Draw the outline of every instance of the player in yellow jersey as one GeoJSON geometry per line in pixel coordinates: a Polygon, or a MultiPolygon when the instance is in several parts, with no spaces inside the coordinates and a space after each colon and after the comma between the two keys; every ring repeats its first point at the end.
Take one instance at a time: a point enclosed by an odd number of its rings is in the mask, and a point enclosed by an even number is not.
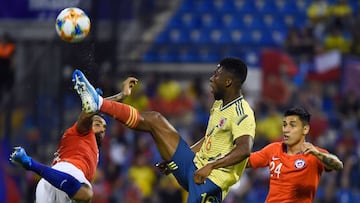
{"type": "Polygon", "coordinates": [[[225,58],[217,65],[216,69],[210,79],[210,84],[215,101],[211,110],[207,129],[204,137],[191,147],[187,145],[173,126],[161,115],[157,112],[140,112],[134,108],[128,105],[108,100],[103,98],[99,95],[90,93],[96,92],[89,82],[84,86],[83,93],[79,93],[83,104],[83,108],[90,112],[95,112],[99,111],[109,115],[118,120],[130,128],[141,131],[150,132],[163,159],[168,161],[166,165],[174,175],[181,186],[188,191],[188,203],[222,202],[229,190],[230,186],[239,180],[244,170],[253,145],[253,141],[255,134],[255,120],[253,111],[242,95],[241,88],[247,76],[247,66],[240,59],[234,58],[225,58]],[[81,94],[92,95],[92,97],[84,96],[81,94]]]}

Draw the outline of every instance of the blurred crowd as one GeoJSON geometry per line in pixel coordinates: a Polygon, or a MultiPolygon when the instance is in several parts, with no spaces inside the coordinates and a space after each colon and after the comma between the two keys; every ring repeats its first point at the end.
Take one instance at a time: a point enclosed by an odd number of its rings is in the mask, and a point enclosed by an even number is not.
{"type": "Polygon", "coordinates": [[[347,0],[338,0],[334,1],[320,0],[313,0],[307,9],[307,23],[300,27],[290,27],[288,31],[286,39],[284,41],[284,47],[287,52],[295,56],[299,59],[303,57],[309,57],[330,50],[336,49],[345,54],[360,55],[360,50],[359,37],[360,31],[357,29],[360,24],[360,19],[359,10],[354,10],[359,8],[358,6],[352,7],[347,0]]]}
{"type": "MultiPolygon", "coordinates": [[[[282,139],[282,113],[284,108],[295,105],[303,105],[312,113],[311,130],[308,140],[336,154],[344,163],[344,169],[339,172],[329,172],[322,177],[316,199],[318,203],[337,202],[358,202],[360,197],[360,162],[359,155],[360,151],[359,136],[360,97],[352,92],[346,92],[343,96],[336,82],[324,83],[316,81],[307,81],[303,86],[296,86],[290,81],[284,79],[284,87],[288,95],[286,101],[280,104],[274,100],[263,95],[254,104],[257,122],[257,131],[254,150],[260,149],[268,143],[282,139]]],[[[109,125],[106,138],[101,150],[100,162],[94,184],[95,203],[118,202],[134,202],[144,203],[181,202],[186,193],[181,189],[172,176],[166,176],[159,173],[153,165],[161,159],[149,134],[132,131],[110,118],[106,117],[109,125]]],[[[145,77],[140,77],[140,82],[130,97],[123,100],[141,110],[155,110],[164,114],[177,129],[190,145],[195,142],[205,133],[209,108],[212,102],[212,98],[207,89],[208,80],[200,78],[195,78],[191,81],[178,79],[165,75],[150,74],[145,77]]],[[[238,185],[234,186],[225,202],[263,202],[267,194],[268,182],[267,169],[259,170],[252,170],[248,169],[238,185]]],[[[12,144],[22,144],[34,158],[49,164],[61,132],[55,132],[52,139],[47,135],[42,135],[35,125],[16,135],[12,144]]],[[[34,195],[34,189],[39,177],[30,172],[8,166],[9,173],[16,177],[24,202],[32,202],[34,195]]],[[[75,120],[81,104],[75,94],[65,96],[70,102],[72,107],[66,109],[67,120],[69,124],[75,120]]],[[[15,109],[12,116],[12,126],[16,128],[28,124],[30,117],[20,109],[15,109]]],[[[116,94],[116,88],[108,88],[104,86],[104,95],[116,94]]]]}
{"type": "MultiPolygon", "coordinates": [[[[282,139],[282,112],[288,107],[301,104],[312,114],[310,135],[307,140],[335,154],[344,162],[343,171],[325,173],[321,179],[315,202],[320,203],[337,203],[360,202],[360,95],[354,90],[343,91],[341,87],[341,77],[327,81],[306,78],[296,69],[295,71],[265,75],[267,82],[276,82],[275,86],[266,86],[253,101],[257,122],[257,129],[254,150],[258,150],[268,143],[282,139]],[[300,76],[303,77],[301,82],[294,80],[300,76]]],[[[153,165],[161,159],[149,134],[132,131],[110,118],[105,116],[108,126],[107,134],[101,150],[100,162],[94,184],[94,203],[183,203],[187,193],[179,187],[172,175],[164,176],[153,165]]],[[[48,130],[49,134],[44,134],[42,128],[59,122],[60,117],[68,126],[75,121],[80,110],[80,101],[74,92],[68,93],[57,99],[65,103],[62,114],[48,116],[54,120],[46,119],[36,122],[37,117],[31,107],[24,104],[7,109],[2,105],[0,115],[1,165],[0,172],[8,174],[13,178],[13,182],[9,181],[6,187],[13,188],[12,194],[23,202],[33,202],[35,187],[39,177],[9,164],[7,159],[11,146],[22,145],[32,157],[46,164],[50,164],[62,131],[48,130]],[[4,124],[7,119],[9,125],[4,124]]],[[[152,72],[145,75],[140,73],[130,73],[141,80],[131,95],[123,101],[140,110],[157,110],[167,117],[189,144],[196,142],[205,132],[210,107],[213,100],[208,90],[208,78],[200,76],[198,77],[180,78],[173,74],[152,72]]],[[[315,55],[334,49],[339,50],[342,54],[360,56],[360,18],[359,11],[352,10],[345,0],[336,1],[332,5],[328,1],[314,0],[308,9],[308,24],[301,28],[290,28],[282,49],[294,59],[295,69],[304,61],[312,60],[315,55]]],[[[233,186],[229,195],[226,199],[226,203],[264,202],[268,189],[268,180],[267,169],[255,170],[247,169],[239,183],[233,186]]],[[[105,75],[98,79],[105,96],[117,93],[120,89],[121,79],[105,75]]],[[[1,86],[1,104],[6,103],[5,98],[9,97],[6,93],[13,81],[5,83],[9,77],[5,77],[1,86]]],[[[14,69],[11,65],[11,53],[5,56],[11,74],[14,69]]],[[[3,58],[4,51],[0,49],[0,58],[3,58]]],[[[55,105],[44,102],[37,105],[55,105]]],[[[245,89],[245,98],[249,92],[245,89]]]]}

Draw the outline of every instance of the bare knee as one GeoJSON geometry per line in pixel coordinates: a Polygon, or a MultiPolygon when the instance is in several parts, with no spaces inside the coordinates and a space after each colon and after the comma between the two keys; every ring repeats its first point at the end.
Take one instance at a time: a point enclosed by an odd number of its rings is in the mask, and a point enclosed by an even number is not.
{"type": "Polygon", "coordinates": [[[145,113],[144,113],[147,118],[148,119],[155,120],[159,120],[164,119],[163,115],[160,113],[156,111],[149,111],[145,113]]]}
{"type": "Polygon", "coordinates": [[[158,112],[154,111],[149,111],[145,112],[142,112],[141,114],[142,120],[141,124],[148,129],[153,129],[153,127],[162,124],[160,123],[164,123],[164,120],[166,120],[162,114],[158,112]]]}
{"type": "Polygon", "coordinates": [[[91,187],[86,184],[83,184],[82,186],[76,193],[73,197],[73,199],[79,202],[90,202],[93,197],[93,191],[91,187]]]}

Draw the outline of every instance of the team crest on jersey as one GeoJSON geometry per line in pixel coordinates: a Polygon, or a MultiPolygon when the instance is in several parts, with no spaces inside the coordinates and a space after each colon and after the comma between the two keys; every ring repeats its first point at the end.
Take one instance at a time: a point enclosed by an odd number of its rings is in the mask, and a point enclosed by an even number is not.
{"type": "Polygon", "coordinates": [[[298,159],[296,160],[294,166],[295,164],[295,168],[300,169],[304,167],[305,167],[306,164],[304,160],[302,159],[298,159]]]}
{"type": "Polygon", "coordinates": [[[222,118],[219,123],[218,126],[219,128],[223,128],[225,125],[225,123],[227,119],[226,118],[222,118]]]}

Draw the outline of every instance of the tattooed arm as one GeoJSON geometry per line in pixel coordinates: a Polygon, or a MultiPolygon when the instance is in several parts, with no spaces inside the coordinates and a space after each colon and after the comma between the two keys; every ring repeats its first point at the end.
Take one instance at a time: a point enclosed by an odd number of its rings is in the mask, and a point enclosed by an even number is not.
{"type": "Polygon", "coordinates": [[[129,96],[131,93],[132,88],[137,84],[138,81],[139,80],[133,77],[128,77],[122,84],[122,91],[119,93],[112,96],[106,97],[105,99],[113,101],[119,101],[121,100],[127,96],[129,96]]]}
{"type": "Polygon", "coordinates": [[[309,142],[305,142],[302,146],[302,152],[305,154],[309,154],[309,153],[315,156],[324,164],[327,169],[335,170],[339,170],[343,169],[343,164],[338,157],[334,155],[329,153],[325,153],[320,151],[314,146],[310,143],[309,142]]]}

